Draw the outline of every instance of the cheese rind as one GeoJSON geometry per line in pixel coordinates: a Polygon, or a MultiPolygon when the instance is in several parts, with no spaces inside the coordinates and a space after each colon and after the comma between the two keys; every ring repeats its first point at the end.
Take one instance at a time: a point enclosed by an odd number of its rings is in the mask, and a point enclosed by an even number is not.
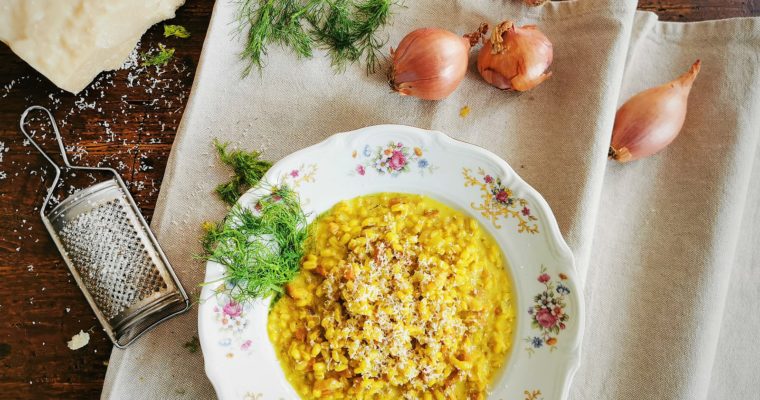
{"type": "Polygon", "coordinates": [[[174,16],[175,11],[185,0],[3,0],[0,4],[0,41],[4,42],[21,58],[59,87],[75,94],[83,89],[102,71],[115,69],[121,66],[144,33],[151,25],[174,16]]]}

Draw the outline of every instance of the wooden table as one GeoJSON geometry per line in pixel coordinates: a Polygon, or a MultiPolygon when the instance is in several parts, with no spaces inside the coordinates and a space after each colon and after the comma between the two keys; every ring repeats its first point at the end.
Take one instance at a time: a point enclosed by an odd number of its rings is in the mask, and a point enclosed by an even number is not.
{"type": "MultiPolygon", "coordinates": [[[[117,168],[130,185],[130,190],[147,218],[151,217],[168,156],[191,86],[213,5],[213,0],[188,0],[171,23],[184,25],[193,34],[188,40],[162,38],[162,23],[151,28],[141,41],[141,50],[155,48],[160,42],[176,49],[175,58],[160,77],[148,69],[135,78],[133,72],[123,70],[101,74],[93,86],[76,96],[58,89],[12,53],[6,46],[0,45],[0,140],[9,151],[0,153],[0,170],[8,176],[0,181],[0,398],[96,398],[100,393],[111,349],[111,345],[67,270],[39,218],[38,211],[45,188],[41,173],[45,168],[44,160],[29,146],[24,146],[18,128],[19,114],[28,106],[38,104],[51,108],[61,124],[65,142],[73,147],[69,153],[80,163],[92,165],[100,164],[117,168]],[[68,350],[66,342],[81,329],[91,333],[89,346],[77,351],[68,350]]],[[[648,0],[640,1],[639,8],[657,12],[662,20],[689,21],[760,15],[760,0],[648,0]]],[[[52,148],[49,134],[45,143],[52,148]]]]}

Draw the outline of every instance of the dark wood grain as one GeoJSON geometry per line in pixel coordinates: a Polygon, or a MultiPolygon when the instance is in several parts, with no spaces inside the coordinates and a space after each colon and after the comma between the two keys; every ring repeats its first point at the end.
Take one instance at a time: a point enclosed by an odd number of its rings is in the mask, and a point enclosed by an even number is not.
{"type": "MultiPolygon", "coordinates": [[[[213,5],[213,0],[188,0],[171,23],[184,25],[193,34],[188,40],[162,38],[162,24],[152,27],[141,41],[141,51],[153,48],[160,42],[176,49],[176,56],[160,76],[151,69],[140,72],[134,85],[128,84],[135,68],[101,74],[92,86],[79,95],[66,94],[38,74],[4,46],[0,46],[0,140],[9,150],[3,153],[0,168],[8,176],[0,181],[0,398],[96,398],[100,394],[111,345],[60,258],[39,219],[38,210],[45,187],[42,176],[47,169],[42,159],[28,146],[24,146],[18,128],[19,114],[33,103],[50,107],[61,123],[64,140],[73,147],[70,156],[77,156],[78,163],[116,167],[130,185],[130,189],[146,217],[151,217],[173,139],[187,99],[213,5]],[[90,332],[92,338],[88,347],[75,351],[69,350],[65,343],[81,329],[90,332]]],[[[732,17],[760,15],[759,0],[644,0],[639,3],[640,8],[658,13],[663,20],[692,21],[732,17]]],[[[46,147],[53,150],[47,134],[46,147]]]]}
{"type": "Polygon", "coordinates": [[[644,0],[640,0],[638,6],[640,10],[652,11],[658,14],[660,20],[685,22],[688,21],[697,21],[737,17],[760,16],[760,0],[644,0]]]}
{"type": "MultiPolygon", "coordinates": [[[[169,23],[183,24],[193,35],[188,39],[164,39],[162,24],[152,27],[140,42],[142,52],[156,47],[159,42],[176,49],[175,58],[158,78],[152,68],[142,72],[138,78],[140,84],[128,85],[131,71],[123,70],[101,74],[95,84],[78,96],[65,93],[58,89],[12,53],[6,46],[0,44],[0,139],[10,151],[3,153],[0,167],[8,176],[0,182],[0,398],[56,399],[61,398],[97,398],[101,391],[111,345],[48,236],[37,212],[46,189],[39,175],[46,169],[43,159],[29,146],[24,146],[18,127],[19,116],[26,107],[37,104],[51,108],[58,119],[65,142],[78,150],[70,155],[85,154],[77,163],[115,167],[129,183],[131,191],[146,217],[151,217],[165,166],[192,82],[214,1],[189,0],[169,23]],[[76,351],[68,350],[67,341],[81,330],[90,332],[91,340],[88,346],[76,351]]],[[[49,134],[44,142],[47,149],[55,150],[49,134]]]]}

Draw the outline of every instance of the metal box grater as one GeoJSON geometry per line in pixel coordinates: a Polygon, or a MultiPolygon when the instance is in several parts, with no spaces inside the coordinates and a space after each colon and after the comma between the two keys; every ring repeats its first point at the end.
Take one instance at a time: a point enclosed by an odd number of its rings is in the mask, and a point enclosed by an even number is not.
{"type": "Polygon", "coordinates": [[[55,169],[55,179],[48,192],[40,211],[41,218],[80,288],[116,347],[124,348],[159,323],[189,309],[190,302],[164,254],[119,175],[114,169],[74,166],[69,163],[58,128],[50,111],[42,107],[34,106],[23,112],[20,123],[21,131],[55,169]],[[62,201],[49,212],[45,212],[54,190],[60,179],[61,168],[48,156],[26,131],[24,127],[28,113],[34,110],[41,110],[47,113],[54,131],[65,167],[72,169],[113,173],[113,178],[78,191],[62,201]]]}

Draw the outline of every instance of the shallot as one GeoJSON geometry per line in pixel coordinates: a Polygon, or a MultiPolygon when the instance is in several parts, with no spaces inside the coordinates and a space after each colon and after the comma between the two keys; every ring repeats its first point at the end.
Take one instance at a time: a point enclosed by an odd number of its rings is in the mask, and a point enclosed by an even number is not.
{"type": "Polygon", "coordinates": [[[478,58],[478,71],[487,82],[500,89],[507,90],[525,91],[533,88],[549,78],[553,73],[546,72],[553,59],[553,46],[547,37],[534,25],[526,25],[522,27],[516,27],[512,21],[504,21],[497,26],[491,34],[490,40],[486,40],[478,58]]]}
{"type": "Polygon", "coordinates": [[[679,133],[684,123],[686,114],[688,97],[693,83],[700,70],[701,63],[698,59],[689,70],[671,82],[643,91],[630,98],[617,112],[613,128],[609,157],[623,163],[639,159],[656,153],[671,143],[679,133]]]}
{"type": "Polygon", "coordinates": [[[479,42],[481,36],[487,32],[488,28],[487,24],[482,24],[478,31],[463,36],[459,36],[447,30],[435,28],[423,28],[413,31],[405,36],[395,50],[391,49],[392,66],[389,72],[389,83],[393,89],[401,95],[412,96],[427,100],[440,100],[445,98],[453,92],[461,82],[467,70],[470,48],[479,42]]]}

